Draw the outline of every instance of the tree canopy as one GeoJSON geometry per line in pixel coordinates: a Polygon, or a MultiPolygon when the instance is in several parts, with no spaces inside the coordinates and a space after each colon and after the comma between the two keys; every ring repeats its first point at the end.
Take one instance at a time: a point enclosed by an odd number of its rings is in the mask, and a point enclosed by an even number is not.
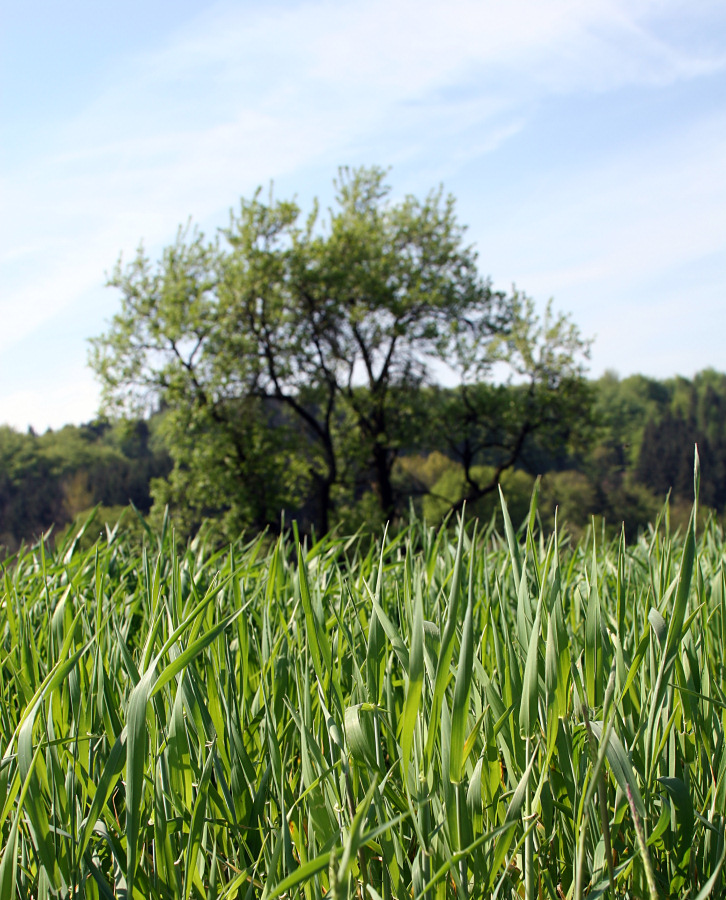
{"type": "Polygon", "coordinates": [[[99,420],[82,426],[68,425],[59,430],[37,435],[33,432],[20,433],[6,426],[0,426],[0,559],[6,551],[14,551],[22,540],[33,540],[53,526],[60,528],[68,524],[78,515],[97,505],[115,509],[116,516],[131,501],[141,513],[148,513],[151,507],[150,482],[156,478],[162,479],[169,473],[170,461],[156,434],[156,421],[120,421],[114,424],[99,420]]]}
{"type": "Polygon", "coordinates": [[[456,217],[454,199],[435,189],[422,200],[409,196],[394,201],[383,169],[339,170],[334,204],[325,218],[316,204],[306,217],[295,202],[263,198],[260,190],[231,214],[229,226],[209,241],[197,230],[184,228],[155,264],[141,249],[129,265],[118,264],[109,283],[121,291],[121,308],[106,333],[92,341],[91,362],[101,379],[106,408],[136,413],[150,409],[165,410],[164,429],[175,468],[158,498],[175,506],[191,528],[206,515],[220,515],[232,533],[244,525],[275,526],[282,511],[303,515],[324,531],[340,504],[371,496],[385,519],[398,512],[393,467],[399,452],[430,434],[430,447],[459,455],[466,471],[467,497],[475,498],[492,489],[502,472],[516,463],[537,434],[547,429],[553,449],[586,417],[583,365],[588,346],[570,320],[549,310],[540,321],[530,300],[520,293],[495,291],[478,269],[477,257],[456,217]],[[521,401],[512,409],[511,394],[496,391],[502,383],[516,384],[521,401]],[[493,461],[493,476],[477,481],[474,465],[493,461]],[[445,377],[459,386],[434,398],[431,390],[445,377]]]}
{"type": "MultiPolygon", "coordinates": [[[[615,531],[623,524],[629,541],[658,515],[667,492],[671,495],[669,518],[673,528],[687,523],[692,501],[693,460],[685,457],[697,442],[702,463],[700,511],[726,514],[726,375],[708,369],[689,380],[681,377],[660,381],[634,375],[621,380],[611,372],[594,381],[560,385],[555,406],[539,405],[538,394],[547,399],[547,389],[524,382],[506,384],[489,381],[451,387],[424,384],[393,398],[400,442],[391,472],[398,514],[407,513],[409,503],[433,525],[467,497],[469,514],[486,520],[498,511],[498,498],[488,486],[501,482],[514,523],[526,519],[535,476],[542,475],[539,509],[544,529],[552,528],[554,508],[575,535],[599,516],[615,531]],[[503,468],[527,418],[534,418],[535,429],[528,431],[515,466],[503,468]],[[580,406],[576,425],[554,419],[567,397],[568,390],[573,409],[580,406]],[[475,407],[465,418],[466,403],[475,407]]],[[[56,535],[73,521],[86,523],[93,507],[98,507],[89,541],[106,522],[112,527],[126,508],[126,522],[143,529],[127,502],[161,526],[167,503],[173,504],[179,537],[196,528],[195,516],[208,515],[207,527],[224,539],[242,520],[238,483],[215,466],[224,432],[177,434],[186,440],[177,451],[177,469],[172,469],[163,433],[170,421],[168,410],[147,420],[98,421],[39,434],[0,427],[0,558],[54,526],[56,535]],[[193,498],[188,509],[183,501],[186,492],[193,498]]],[[[374,530],[383,516],[369,482],[356,502],[352,489],[339,484],[331,521],[347,528],[365,522],[374,530]]],[[[365,480],[365,455],[354,426],[336,428],[336,445],[346,472],[365,480]]],[[[292,511],[302,528],[310,525],[316,510],[309,495],[292,511]]],[[[280,435],[273,416],[270,428],[259,432],[275,454],[280,452],[280,435]]],[[[287,448],[291,463],[303,471],[306,458],[292,440],[287,448]]],[[[276,491],[286,505],[294,502],[278,483],[262,484],[260,490],[276,491]]]]}

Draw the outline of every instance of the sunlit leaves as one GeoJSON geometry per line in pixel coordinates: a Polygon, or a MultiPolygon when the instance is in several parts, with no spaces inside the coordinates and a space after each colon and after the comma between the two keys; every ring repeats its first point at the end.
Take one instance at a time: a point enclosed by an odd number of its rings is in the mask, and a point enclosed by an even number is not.
{"type": "Polygon", "coordinates": [[[35,548],[4,564],[0,620],[0,886],[3,896],[141,897],[156,900],[282,896],[458,897],[587,895],[608,888],[610,877],[623,896],[669,895],[719,896],[724,844],[726,683],[719,653],[724,630],[723,535],[712,522],[697,541],[692,527],[679,539],[653,532],[630,546],[589,536],[577,547],[532,533],[535,515],[520,524],[505,518],[505,534],[477,538],[473,524],[436,535],[420,523],[370,549],[360,540],[327,537],[311,547],[265,537],[219,552],[198,543],[178,549],[169,529],[140,557],[120,533],[87,552],[80,543],[35,548]]]}

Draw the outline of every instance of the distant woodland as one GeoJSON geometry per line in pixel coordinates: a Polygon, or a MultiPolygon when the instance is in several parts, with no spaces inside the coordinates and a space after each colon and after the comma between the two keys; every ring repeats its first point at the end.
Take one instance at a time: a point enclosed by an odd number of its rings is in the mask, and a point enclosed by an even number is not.
{"type": "Polygon", "coordinates": [[[155,261],[141,248],[130,262],[119,261],[108,283],[120,294],[120,306],[107,331],[91,340],[90,363],[101,383],[103,419],[37,436],[0,429],[0,541],[9,551],[52,527],[61,530],[96,507],[97,526],[131,507],[138,527],[165,516],[181,539],[204,530],[218,542],[234,540],[243,532],[277,531],[294,521],[305,534],[394,527],[413,511],[435,524],[466,506],[469,515],[490,518],[501,483],[515,518],[525,516],[535,479],[542,475],[540,511],[547,528],[557,506],[571,530],[581,529],[594,517],[633,538],[671,491],[673,515],[692,498],[693,444],[698,443],[702,462],[701,505],[721,514],[726,508],[726,376],[707,370],[693,379],[585,378],[590,341],[550,303],[541,313],[522,291],[497,291],[479,271],[477,255],[456,217],[454,198],[434,189],[424,198],[392,199],[385,169],[339,169],[334,203],[323,218],[317,202],[305,216],[296,203],[257,193],[231,213],[229,226],[211,239],[188,225],[155,261]]]}
{"type": "MultiPolygon", "coordinates": [[[[610,530],[623,526],[630,540],[657,515],[669,491],[675,522],[690,506],[693,488],[693,444],[698,443],[702,466],[701,503],[721,516],[726,512],[726,375],[708,369],[694,377],[660,381],[638,376],[619,379],[614,373],[587,383],[581,420],[564,435],[552,424],[525,438],[516,462],[498,475],[515,519],[525,518],[535,477],[542,475],[540,511],[546,528],[556,505],[571,532],[583,528],[595,517],[604,519],[610,530]]],[[[316,529],[315,492],[304,493],[305,479],[293,480],[289,497],[275,485],[279,506],[271,510],[267,523],[229,516],[236,498],[219,499],[212,468],[205,475],[210,486],[208,503],[183,504],[173,485],[175,463],[166,439],[167,415],[163,411],[142,420],[100,420],[38,435],[0,426],[0,542],[6,554],[53,527],[57,534],[97,506],[95,525],[113,524],[130,502],[141,516],[160,521],[167,506],[180,536],[189,536],[202,526],[224,541],[233,532],[265,526],[274,531],[296,519],[304,532],[316,529]]],[[[406,398],[407,441],[396,448],[392,469],[394,520],[406,519],[410,507],[433,523],[440,522],[467,494],[465,463],[456,451],[456,436],[429,428],[416,430],[416,407],[426,410],[419,421],[431,423],[436,406],[443,417],[447,404],[459,402],[456,390],[422,388],[420,395],[406,398]]],[[[335,497],[331,526],[347,530],[380,527],[383,520],[372,467],[361,465],[353,447],[335,497]]],[[[472,467],[477,483],[489,483],[501,459],[495,428],[482,438],[472,467]]],[[[468,514],[489,518],[496,507],[496,492],[490,491],[468,505],[468,514]]],[[[497,401],[505,409],[524,403],[521,388],[499,387],[497,401]]],[[[291,467],[305,471],[299,454],[296,461],[294,448],[288,448],[291,467]]],[[[204,485],[194,485],[192,497],[204,498],[204,485]]],[[[139,523],[135,512],[126,512],[130,524],[139,523]]],[[[288,441],[287,424],[278,423],[288,441]]]]}

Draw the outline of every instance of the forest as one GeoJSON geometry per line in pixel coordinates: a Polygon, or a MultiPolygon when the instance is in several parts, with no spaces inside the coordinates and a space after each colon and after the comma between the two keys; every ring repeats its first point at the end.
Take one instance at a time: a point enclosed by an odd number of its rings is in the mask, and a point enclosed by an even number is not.
{"type": "MultiPolygon", "coordinates": [[[[543,430],[524,441],[517,463],[500,474],[513,515],[525,516],[535,478],[542,475],[540,513],[546,526],[557,505],[570,530],[585,529],[594,515],[615,530],[623,523],[629,541],[654,517],[670,491],[672,515],[686,517],[692,491],[692,447],[697,442],[702,462],[701,502],[721,517],[726,509],[726,375],[708,369],[691,379],[653,380],[639,375],[620,379],[613,373],[584,383],[586,401],[582,418],[566,437],[543,430]]],[[[173,452],[167,443],[164,411],[144,419],[99,420],[38,435],[0,426],[0,541],[6,553],[34,540],[53,526],[57,535],[98,505],[97,522],[112,524],[131,502],[140,514],[160,523],[167,504],[179,534],[190,536],[202,525],[222,539],[232,527],[251,530],[257,523],[228,517],[234,500],[182,507],[180,494],[175,493],[173,452]]],[[[406,520],[410,504],[434,524],[442,520],[467,492],[465,468],[443,433],[411,429],[407,444],[398,450],[392,469],[396,520],[406,520]]],[[[357,469],[353,451],[343,463],[350,480],[339,490],[332,526],[345,530],[380,526],[382,518],[371,470],[357,469]]],[[[296,518],[302,531],[314,528],[314,497],[291,491],[265,523],[272,533],[280,530],[283,514],[288,524],[296,518]]],[[[422,389],[420,395],[407,397],[408,408],[438,406],[440,411],[457,402],[456,389],[422,389]]],[[[481,481],[490,479],[497,465],[496,449],[482,449],[472,469],[481,481]]],[[[499,501],[493,491],[470,504],[470,514],[490,518],[499,501]]],[[[505,408],[521,402],[521,390],[501,386],[499,401],[505,408]]],[[[305,450],[303,445],[295,462],[302,470],[305,450]]],[[[203,496],[201,487],[189,499],[203,496]]],[[[137,522],[132,512],[127,523],[137,522]]]]}
{"type": "Polygon", "coordinates": [[[702,507],[721,514],[726,507],[726,377],[714,371],[659,381],[642,376],[586,378],[591,341],[551,301],[541,312],[522,290],[495,291],[457,219],[455,199],[436,188],[423,198],[394,199],[384,169],[339,169],[334,204],[323,216],[317,202],[305,216],[296,202],[255,193],[230,214],[229,226],[210,239],[189,224],[154,262],[141,247],[130,262],[119,261],[108,282],[120,295],[120,307],[104,333],[91,339],[89,361],[103,389],[98,419],[41,435],[0,428],[0,542],[9,552],[54,527],[58,533],[94,508],[100,526],[134,506],[139,527],[169,516],[180,539],[203,531],[222,545],[247,532],[276,534],[294,521],[302,533],[350,532],[406,524],[411,507],[434,525],[463,508],[483,520],[496,513],[498,484],[504,484],[514,514],[526,513],[534,481],[542,475],[540,517],[548,529],[556,506],[576,533],[596,517],[632,541],[671,491],[673,516],[685,516],[694,443],[703,461],[702,507]]]}

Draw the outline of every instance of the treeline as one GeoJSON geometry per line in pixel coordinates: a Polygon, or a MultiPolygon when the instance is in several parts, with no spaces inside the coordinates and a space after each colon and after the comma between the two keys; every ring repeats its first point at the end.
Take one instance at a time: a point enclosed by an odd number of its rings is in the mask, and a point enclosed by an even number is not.
{"type": "Polygon", "coordinates": [[[53,526],[57,532],[97,505],[104,507],[104,517],[111,522],[132,502],[142,514],[148,514],[152,505],[151,486],[155,478],[165,478],[171,470],[172,463],[167,450],[156,433],[156,422],[143,420],[111,422],[100,420],[80,426],[70,425],[38,435],[31,430],[21,433],[7,426],[0,426],[0,552],[14,551],[22,541],[32,541],[53,526]]]}
{"type": "Polygon", "coordinates": [[[691,379],[676,377],[661,381],[637,375],[621,380],[611,372],[593,383],[592,430],[586,452],[577,458],[573,472],[549,473],[552,498],[561,504],[567,522],[585,527],[591,516],[601,516],[615,528],[624,522],[627,536],[632,539],[639,529],[655,519],[667,494],[671,496],[671,515],[676,524],[686,524],[693,496],[694,445],[698,445],[701,467],[700,502],[704,512],[710,509],[723,516],[726,509],[726,375],[708,368],[691,379]]]}
{"type": "MultiPolygon", "coordinates": [[[[508,503],[520,521],[526,516],[535,477],[542,475],[540,511],[550,527],[557,506],[560,518],[572,532],[582,530],[595,518],[603,521],[611,532],[623,526],[630,541],[660,513],[666,496],[670,494],[670,514],[673,525],[686,524],[693,497],[694,445],[698,445],[701,467],[700,502],[703,513],[726,514],[726,375],[707,369],[691,379],[680,377],[658,380],[636,375],[621,380],[613,372],[588,383],[590,400],[586,417],[572,439],[555,455],[547,452],[551,447],[545,435],[525,448],[516,466],[501,476],[508,503]]],[[[463,471],[452,461],[432,457],[441,466],[436,478],[430,479],[431,493],[421,504],[423,513],[432,521],[445,514],[447,502],[464,492],[463,471]]],[[[486,517],[496,511],[495,497],[472,507],[478,515],[486,517]]],[[[432,458],[402,461],[403,465],[432,466],[432,458]]]]}
{"type": "MultiPolygon", "coordinates": [[[[444,427],[449,407],[462,402],[458,389],[422,388],[416,396],[408,396],[398,421],[407,423],[407,443],[398,446],[391,469],[394,517],[405,518],[410,505],[432,522],[439,521],[471,491],[467,478],[482,486],[500,479],[515,518],[525,517],[535,477],[542,475],[540,512],[550,525],[555,505],[571,530],[585,527],[593,516],[603,518],[611,529],[624,524],[629,539],[656,516],[668,491],[675,520],[690,508],[693,485],[693,445],[697,442],[702,463],[701,503],[722,515],[726,510],[726,375],[708,369],[690,379],[678,378],[660,381],[636,375],[622,380],[613,374],[583,384],[581,420],[560,430],[553,421],[525,437],[516,464],[496,473],[504,458],[497,442],[502,424],[481,435],[472,460],[467,458],[464,435],[447,433],[444,427]],[[426,431],[416,431],[416,421],[427,424],[426,431]]],[[[141,514],[160,519],[170,501],[177,529],[188,534],[203,524],[226,539],[232,522],[227,517],[234,498],[220,502],[214,470],[207,471],[208,503],[182,507],[172,481],[185,478],[185,471],[177,471],[165,438],[164,413],[149,420],[98,421],[37,435],[0,427],[0,542],[7,552],[54,526],[58,532],[97,505],[101,506],[99,521],[113,521],[131,501],[141,514]]],[[[337,492],[332,526],[379,528],[383,519],[375,484],[375,473],[361,465],[353,447],[342,463],[347,475],[337,492]]],[[[276,496],[283,501],[267,524],[273,530],[295,518],[306,531],[316,527],[316,492],[293,489],[286,498],[275,484],[276,496]]],[[[519,421],[527,398],[521,387],[487,388],[490,401],[519,421]]],[[[488,518],[497,507],[497,493],[490,490],[468,505],[470,514],[488,518]]],[[[304,471],[304,451],[288,447],[291,473],[304,471]]],[[[234,518],[234,527],[258,527],[258,523],[234,518]]],[[[269,426],[285,431],[290,425],[279,418],[269,426]]],[[[198,434],[199,453],[212,453],[198,434]]],[[[203,498],[204,484],[196,484],[196,496],[203,498]]],[[[248,487],[265,489],[263,472],[258,485],[248,487]]]]}
{"type": "Polygon", "coordinates": [[[109,421],[38,436],[4,431],[0,440],[0,538],[9,548],[54,523],[60,527],[94,504],[112,507],[132,501],[142,514],[170,516],[180,537],[209,528],[220,541],[235,540],[242,531],[276,531],[294,519],[305,533],[324,534],[332,528],[374,530],[407,517],[411,503],[433,523],[466,505],[470,515],[488,517],[496,507],[497,486],[504,481],[514,517],[525,516],[535,476],[543,475],[541,508],[546,519],[558,505],[572,528],[581,528],[595,515],[632,536],[653,515],[670,488],[676,501],[690,497],[693,443],[700,444],[704,475],[701,501],[721,512],[726,504],[723,376],[706,371],[692,381],[605,377],[594,384],[584,377],[590,345],[570,319],[549,306],[539,314],[532,300],[518,290],[497,291],[479,271],[477,255],[455,213],[455,199],[435,189],[425,197],[394,198],[383,169],[339,170],[334,203],[323,217],[316,202],[306,216],[296,203],[257,193],[231,214],[229,226],[210,239],[189,226],[153,261],[141,249],[130,262],[119,261],[108,283],[120,293],[120,307],[105,332],[91,340],[90,362],[102,386],[102,408],[109,421]]]}

